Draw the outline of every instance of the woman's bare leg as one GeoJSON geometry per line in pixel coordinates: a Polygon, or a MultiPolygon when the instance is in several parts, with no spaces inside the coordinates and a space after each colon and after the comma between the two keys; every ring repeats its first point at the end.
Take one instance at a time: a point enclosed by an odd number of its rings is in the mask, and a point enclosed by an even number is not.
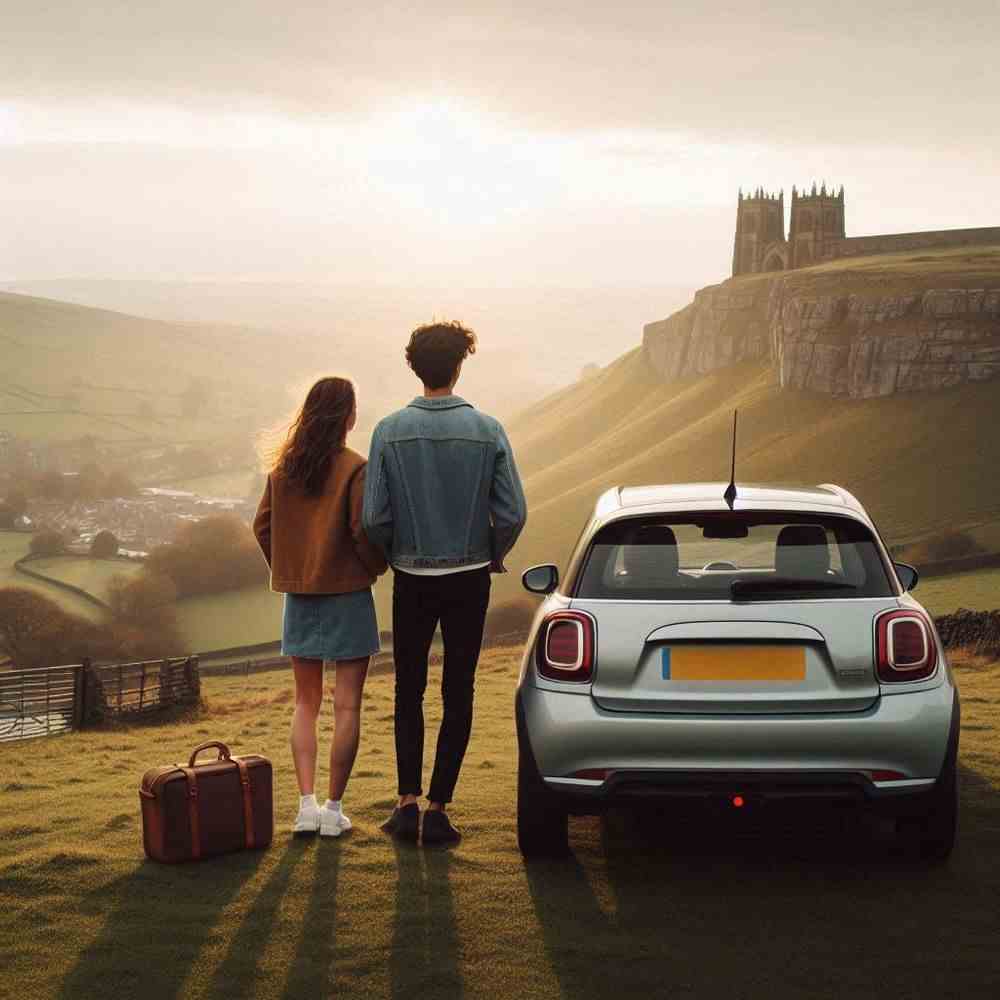
{"type": "Polygon", "coordinates": [[[295,682],[295,707],[293,712],[291,728],[291,748],[300,794],[306,795],[314,793],[317,749],[316,723],[321,709],[323,693],[323,661],[318,659],[291,657],[295,682]]]}
{"type": "Polygon", "coordinates": [[[329,797],[332,801],[341,801],[358,751],[363,690],[370,659],[366,658],[337,661],[334,695],[335,732],[331,747],[330,764],[329,797]]]}

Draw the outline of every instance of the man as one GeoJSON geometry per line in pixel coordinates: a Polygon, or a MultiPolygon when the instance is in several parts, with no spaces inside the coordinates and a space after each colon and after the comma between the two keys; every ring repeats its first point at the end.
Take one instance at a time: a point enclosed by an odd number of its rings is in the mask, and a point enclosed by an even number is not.
{"type": "Polygon", "coordinates": [[[373,432],[363,507],[363,525],[371,540],[383,550],[394,571],[393,636],[395,667],[395,732],[399,802],[383,829],[404,840],[418,840],[424,740],[423,702],[432,637],[439,622],[444,645],[442,692],[444,709],[422,831],[422,843],[455,843],[461,838],[447,814],[471,732],[475,672],[479,657],[493,573],[506,573],[503,561],[526,523],[526,504],[511,448],[500,422],[480,412],[453,392],[466,357],[476,351],[476,335],[457,323],[435,323],[415,329],[406,348],[406,360],[423,385],[423,395],[381,421],[373,432]]]}

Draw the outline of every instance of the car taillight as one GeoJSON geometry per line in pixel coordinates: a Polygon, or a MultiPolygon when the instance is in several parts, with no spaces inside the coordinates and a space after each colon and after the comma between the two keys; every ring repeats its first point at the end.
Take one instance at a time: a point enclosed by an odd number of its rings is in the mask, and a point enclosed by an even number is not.
{"type": "Polygon", "coordinates": [[[540,629],[536,649],[536,663],[538,671],[542,676],[555,680],[566,681],[590,681],[593,672],[595,639],[595,625],[590,615],[574,611],[560,611],[552,614],[544,620],[540,629]]]}
{"type": "Polygon", "coordinates": [[[884,613],[876,621],[877,672],[880,680],[891,682],[911,681],[929,677],[935,672],[937,664],[937,649],[932,626],[923,614],[908,609],[884,613]]]}

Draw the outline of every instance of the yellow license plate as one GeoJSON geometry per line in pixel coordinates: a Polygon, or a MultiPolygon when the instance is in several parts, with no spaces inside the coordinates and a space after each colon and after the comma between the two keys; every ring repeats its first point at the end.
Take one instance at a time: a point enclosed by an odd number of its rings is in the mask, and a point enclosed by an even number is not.
{"type": "Polygon", "coordinates": [[[668,681],[804,681],[806,673],[805,649],[800,646],[776,645],[754,645],[750,646],[730,645],[706,646],[662,646],[661,655],[662,679],[668,681]]]}

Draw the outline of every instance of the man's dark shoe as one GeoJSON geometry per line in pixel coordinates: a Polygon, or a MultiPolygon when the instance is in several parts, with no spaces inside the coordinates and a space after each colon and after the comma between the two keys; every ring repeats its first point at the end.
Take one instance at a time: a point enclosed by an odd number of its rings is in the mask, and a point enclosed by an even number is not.
{"type": "Polygon", "coordinates": [[[381,825],[381,829],[399,839],[409,841],[416,842],[418,838],[420,811],[417,803],[412,803],[402,807],[396,807],[387,821],[381,825]]]}
{"type": "Polygon", "coordinates": [[[423,845],[443,845],[459,843],[461,834],[451,823],[446,813],[442,810],[425,810],[423,820],[422,841],[423,845]]]}

